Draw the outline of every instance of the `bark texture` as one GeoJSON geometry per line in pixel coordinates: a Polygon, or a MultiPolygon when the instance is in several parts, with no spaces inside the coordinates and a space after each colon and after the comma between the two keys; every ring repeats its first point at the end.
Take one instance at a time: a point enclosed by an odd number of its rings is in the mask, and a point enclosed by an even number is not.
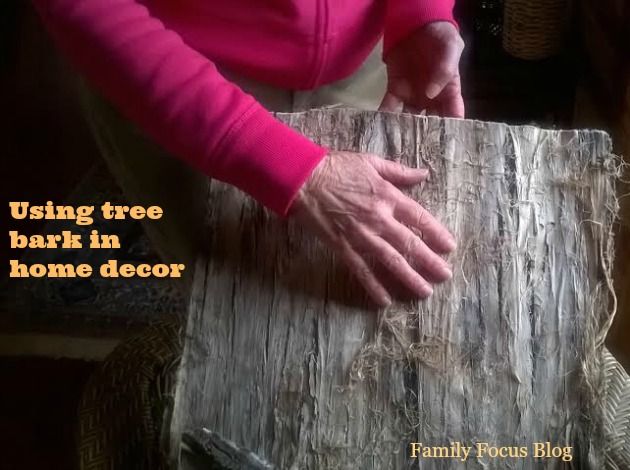
{"type": "Polygon", "coordinates": [[[431,181],[410,193],[453,231],[460,245],[450,259],[455,268],[453,281],[436,288],[429,301],[396,304],[384,312],[371,311],[359,286],[321,244],[292,224],[273,217],[233,189],[215,182],[210,185],[209,254],[198,262],[172,427],[175,442],[182,430],[206,426],[285,469],[520,468],[559,468],[567,464],[558,459],[535,459],[531,456],[532,443],[549,441],[554,445],[573,446],[573,468],[600,468],[602,443],[598,441],[597,393],[600,377],[597,361],[615,302],[610,286],[611,232],[617,209],[614,186],[618,170],[607,134],[597,131],[549,131],[533,127],[330,108],[278,117],[329,148],[369,152],[400,159],[410,165],[430,168],[431,181]],[[458,441],[467,446],[483,441],[495,445],[528,447],[530,456],[516,460],[471,456],[463,463],[453,459],[410,459],[409,442],[445,447],[458,441]]]}

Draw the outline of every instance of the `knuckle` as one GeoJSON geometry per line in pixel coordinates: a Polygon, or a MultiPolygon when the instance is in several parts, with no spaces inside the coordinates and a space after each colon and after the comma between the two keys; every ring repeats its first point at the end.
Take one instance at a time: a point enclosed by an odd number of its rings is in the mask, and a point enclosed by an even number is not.
{"type": "Polygon", "coordinates": [[[456,33],[452,36],[451,45],[455,47],[456,49],[463,50],[465,43],[463,39],[460,34],[456,33]]]}
{"type": "Polygon", "coordinates": [[[449,63],[447,64],[441,64],[436,71],[438,76],[443,77],[449,79],[456,73],[456,64],[449,63]]]}
{"type": "Polygon", "coordinates": [[[414,225],[419,228],[422,229],[426,226],[427,222],[427,218],[426,211],[419,207],[416,211],[414,215],[415,220],[414,221],[414,225]]]}
{"type": "Polygon", "coordinates": [[[388,268],[393,271],[397,271],[403,267],[407,263],[403,256],[399,253],[395,253],[386,257],[384,261],[384,265],[388,268]]]}
{"type": "Polygon", "coordinates": [[[367,220],[373,222],[371,223],[376,223],[380,221],[388,214],[389,210],[389,205],[386,198],[383,196],[377,196],[373,197],[370,203],[367,208],[365,216],[367,220]]]}
{"type": "Polygon", "coordinates": [[[355,276],[362,284],[367,285],[371,285],[373,276],[369,266],[357,266],[352,270],[355,276]]]}
{"type": "MultiPolygon", "coordinates": [[[[404,196],[403,192],[397,187],[394,185],[389,183],[383,187],[383,198],[386,202],[388,207],[394,206],[400,203],[401,200],[404,196]]],[[[402,175],[403,177],[408,173],[402,175]]]]}
{"type": "Polygon", "coordinates": [[[412,235],[408,237],[405,243],[405,252],[408,254],[412,254],[417,252],[420,247],[422,242],[421,241],[420,237],[416,235],[412,235]]]}
{"type": "Polygon", "coordinates": [[[357,269],[356,273],[357,277],[363,281],[367,281],[371,280],[372,274],[371,275],[371,270],[367,267],[362,267],[357,269]]]}

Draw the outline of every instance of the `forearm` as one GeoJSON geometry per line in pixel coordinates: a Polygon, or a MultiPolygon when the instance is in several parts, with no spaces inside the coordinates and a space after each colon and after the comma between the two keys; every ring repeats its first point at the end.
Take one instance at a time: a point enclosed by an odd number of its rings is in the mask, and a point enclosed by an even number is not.
{"type": "Polygon", "coordinates": [[[324,154],[324,150],[276,120],[250,96],[222,77],[212,62],[184,43],[178,34],[168,29],[144,6],[134,0],[33,0],[48,28],[61,48],[92,84],[97,88],[129,118],[166,149],[211,176],[239,187],[276,212],[285,213],[294,195],[324,154]]]}

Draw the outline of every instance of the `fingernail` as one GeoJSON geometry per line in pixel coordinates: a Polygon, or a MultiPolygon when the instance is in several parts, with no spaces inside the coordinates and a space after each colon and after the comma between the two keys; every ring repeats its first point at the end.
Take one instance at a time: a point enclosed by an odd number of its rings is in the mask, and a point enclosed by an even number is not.
{"type": "Polygon", "coordinates": [[[416,283],[416,291],[420,297],[426,297],[430,296],[433,292],[433,289],[429,283],[427,282],[422,281],[418,280],[416,283]]]}
{"type": "Polygon", "coordinates": [[[453,237],[451,237],[446,239],[446,247],[447,251],[451,252],[455,250],[457,247],[457,243],[453,237]]]}
{"type": "Polygon", "coordinates": [[[428,285],[423,285],[420,290],[420,296],[426,298],[432,295],[433,291],[432,287],[428,285]]]}
{"type": "Polygon", "coordinates": [[[453,275],[452,270],[447,266],[442,266],[440,269],[440,273],[442,278],[444,278],[444,280],[448,280],[452,279],[453,275]]]}
{"type": "Polygon", "coordinates": [[[429,99],[433,99],[441,92],[440,86],[434,83],[430,83],[427,87],[426,91],[426,95],[429,99]]]}
{"type": "Polygon", "coordinates": [[[381,299],[381,303],[383,307],[389,307],[392,303],[392,298],[387,295],[383,295],[381,299]]]}

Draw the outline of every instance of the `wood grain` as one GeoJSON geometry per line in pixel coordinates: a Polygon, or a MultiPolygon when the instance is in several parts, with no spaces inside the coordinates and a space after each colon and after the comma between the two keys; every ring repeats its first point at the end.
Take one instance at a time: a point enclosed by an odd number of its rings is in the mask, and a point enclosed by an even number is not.
{"type": "Polygon", "coordinates": [[[410,165],[430,168],[431,181],[410,193],[451,229],[460,243],[450,260],[456,268],[452,282],[436,288],[433,296],[426,302],[399,302],[383,313],[370,309],[360,288],[328,251],[298,227],[270,215],[232,188],[213,182],[210,189],[208,254],[198,264],[171,430],[175,448],[182,430],[206,426],[285,469],[520,468],[558,468],[566,464],[559,460],[470,458],[459,465],[450,459],[410,460],[409,442],[447,446],[458,441],[468,446],[483,441],[494,445],[531,446],[535,441],[574,446],[574,468],[599,468],[598,422],[592,409],[596,402],[586,382],[596,389],[599,378],[595,362],[610,309],[609,280],[611,256],[610,230],[617,211],[614,190],[616,169],[607,134],[595,131],[547,131],[532,127],[330,108],[278,117],[329,148],[371,152],[398,158],[410,165]]]}

